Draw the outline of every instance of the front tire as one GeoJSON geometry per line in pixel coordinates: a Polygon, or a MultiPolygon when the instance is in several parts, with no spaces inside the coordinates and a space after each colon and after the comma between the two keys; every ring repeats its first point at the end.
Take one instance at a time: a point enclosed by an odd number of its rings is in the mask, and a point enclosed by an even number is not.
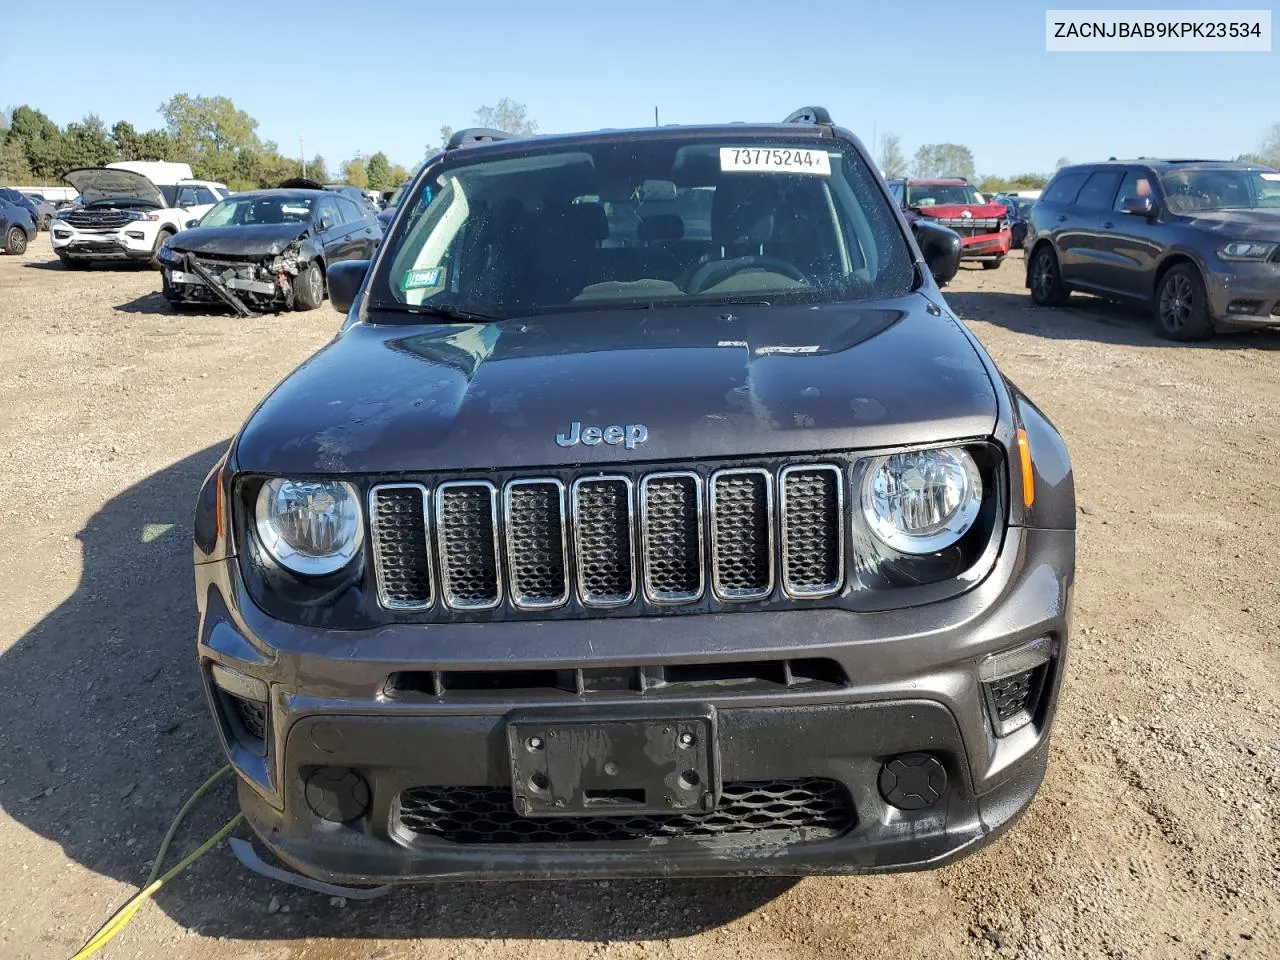
{"type": "Polygon", "coordinates": [[[1046,245],[1034,254],[1029,275],[1031,283],[1031,298],[1037,306],[1058,307],[1065,305],[1069,296],[1069,292],[1062,283],[1061,274],[1056,255],[1052,248],[1046,245]]]}
{"type": "Polygon", "coordinates": [[[1158,335],[1169,340],[1185,342],[1207,339],[1213,332],[1212,320],[1209,315],[1205,287],[1199,272],[1194,266],[1184,263],[1173,267],[1163,275],[1158,287],[1154,309],[1155,330],[1158,335]]]}
{"type": "Polygon", "coordinates": [[[302,270],[298,274],[293,280],[294,298],[294,310],[304,311],[316,309],[322,304],[325,294],[324,273],[318,261],[312,261],[302,270]]]}
{"type": "Polygon", "coordinates": [[[161,269],[162,265],[158,258],[159,251],[163,245],[175,235],[173,231],[165,229],[158,232],[152,253],[150,263],[153,268],[157,269],[161,269]]]}
{"type": "Polygon", "coordinates": [[[20,255],[26,252],[28,241],[25,231],[16,226],[11,226],[5,234],[4,248],[5,252],[14,255],[20,255]]]}
{"type": "Polygon", "coordinates": [[[1004,258],[1003,256],[993,260],[982,261],[982,268],[985,270],[994,270],[999,268],[1003,262],[1004,258]]]}

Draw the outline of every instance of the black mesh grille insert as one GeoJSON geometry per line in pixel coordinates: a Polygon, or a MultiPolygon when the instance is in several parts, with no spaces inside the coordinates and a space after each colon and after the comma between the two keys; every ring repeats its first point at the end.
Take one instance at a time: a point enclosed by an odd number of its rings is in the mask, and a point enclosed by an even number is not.
{"type": "Polygon", "coordinates": [[[650,598],[662,602],[679,602],[697,599],[703,590],[700,485],[695,474],[655,475],[645,479],[643,490],[644,516],[644,553],[646,590],[650,598]]]}
{"type": "Polygon", "coordinates": [[[843,515],[840,471],[836,468],[817,466],[785,470],[782,476],[784,572],[784,583],[789,593],[796,596],[819,596],[832,594],[840,588],[843,577],[843,515]]]}
{"type": "Polygon", "coordinates": [[[380,602],[388,608],[417,609],[428,607],[433,601],[430,556],[424,505],[425,492],[421,486],[380,486],[373,491],[372,527],[374,550],[378,569],[380,602]]]}
{"type": "Polygon", "coordinates": [[[635,581],[631,543],[630,482],[622,478],[599,478],[579,481],[575,486],[574,529],[578,587],[581,599],[587,603],[597,605],[623,604],[629,601],[634,593],[635,581]]]}
{"type": "Polygon", "coordinates": [[[714,557],[714,575],[717,593],[724,599],[743,600],[767,596],[772,591],[772,527],[769,476],[762,471],[725,471],[713,476],[712,508],[714,557]]]}
{"type": "Polygon", "coordinates": [[[399,799],[399,822],[407,832],[463,844],[553,843],[719,837],[738,834],[774,834],[779,843],[793,838],[792,831],[804,830],[806,839],[829,838],[847,830],[855,823],[855,813],[847,789],[837,781],[820,778],[725,783],[718,807],[710,813],[640,816],[525,818],[514,812],[511,790],[502,786],[418,787],[403,792],[399,799]]]}
{"type": "Polygon", "coordinates": [[[507,492],[506,518],[507,567],[513,603],[526,608],[558,606],[568,600],[568,579],[566,561],[562,487],[556,481],[522,481],[509,485],[507,492]]]}
{"type": "Polygon", "coordinates": [[[487,483],[444,484],[437,490],[437,536],[439,540],[442,592],[446,602],[451,606],[461,608],[481,608],[495,606],[500,598],[496,545],[495,489],[487,483]]]}
{"type": "Polygon", "coordinates": [[[994,681],[986,683],[990,703],[999,721],[1005,722],[1024,712],[1034,712],[1040,687],[1048,665],[1043,665],[1033,669],[994,681]]]}

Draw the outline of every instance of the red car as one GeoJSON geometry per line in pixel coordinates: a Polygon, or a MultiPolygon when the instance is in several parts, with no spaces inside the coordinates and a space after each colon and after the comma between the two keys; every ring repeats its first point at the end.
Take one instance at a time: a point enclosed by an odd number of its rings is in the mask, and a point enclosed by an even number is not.
{"type": "Polygon", "coordinates": [[[973,185],[963,178],[940,179],[901,179],[889,181],[890,190],[901,205],[909,221],[921,216],[955,231],[962,237],[962,260],[979,260],[985,269],[997,269],[1011,248],[1010,220],[1004,204],[985,202],[973,185]]]}

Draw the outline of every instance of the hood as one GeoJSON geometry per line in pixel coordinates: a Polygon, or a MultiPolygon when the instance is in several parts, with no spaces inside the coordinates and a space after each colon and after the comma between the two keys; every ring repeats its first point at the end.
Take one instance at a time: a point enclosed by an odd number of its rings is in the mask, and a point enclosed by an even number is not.
{"type": "Polygon", "coordinates": [[[539,467],[813,452],[990,435],[998,412],[995,390],[972,341],[947,315],[933,316],[924,297],[916,294],[877,304],[717,307],[574,313],[495,323],[431,325],[355,324],[287,378],[258,408],[238,437],[235,459],[241,470],[280,474],[388,472],[539,467]],[[556,436],[574,437],[574,423],[638,434],[632,427],[643,424],[648,440],[635,444],[561,445],[556,436]]]}
{"type": "Polygon", "coordinates": [[[1182,215],[1195,228],[1221,234],[1223,241],[1240,240],[1280,241],[1280,208],[1265,208],[1261,209],[1238,209],[1211,211],[1200,211],[1182,215]]]}
{"type": "Polygon", "coordinates": [[[293,222],[278,224],[257,224],[213,227],[195,227],[184,231],[169,241],[170,248],[175,251],[202,254],[249,257],[278,255],[291,243],[306,235],[310,224],[293,222]]]}
{"type": "Polygon", "coordinates": [[[967,211],[973,219],[981,219],[1002,217],[1006,215],[1006,208],[1004,204],[991,203],[975,204],[942,204],[911,207],[914,211],[923,216],[942,219],[963,217],[963,213],[967,211]]]}
{"type": "Polygon", "coordinates": [[[156,185],[144,175],[128,170],[100,167],[88,167],[71,170],[62,178],[79,192],[83,203],[87,205],[100,200],[124,199],[147,202],[158,208],[168,207],[164,196],[156,185]]]}

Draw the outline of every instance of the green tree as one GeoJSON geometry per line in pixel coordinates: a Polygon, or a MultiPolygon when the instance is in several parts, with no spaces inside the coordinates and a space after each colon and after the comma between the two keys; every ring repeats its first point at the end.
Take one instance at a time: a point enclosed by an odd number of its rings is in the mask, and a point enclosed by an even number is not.
{"type": "Polygon", "coordinates": [[[385,153],[380,151],[373,154],[369,159],[366,166],[366,178],[369,189],[380,191],[392,189],[399,183],[393,180],[391,164],[385,153]]]}
{"type": "MultiPolygon", "coordinates": [[[[538,130],[538,124],[528,115],[527,106],[505,97],[492,106],[482,106],[474,112],[472,126],[497,129],[517,137],[534,136],[538,130]]],[[[455,131],[450,125],[443,125],[440,130],[440,142],[438,148],[428,144],[426,152],[431,153],[444,148],[455,131]]]]}
{"type": "Polygon", "coordinates": [[[957,176],[975,179],[976,175],[973,155],[969,148],[960,144],[943,143],[922,145],[917,151],[914,158],[914,174],[918,177],[942,177],[957,176]]]}
{"type": "Polygon", "coordinates": [[[32,174],[20,141],[4,132],[0,132],[0,183],[6,184],[23,185],[33,183],[32,174]]]}
{"type": "Polygon", "coordinates": [[[121,160],[135,160],[142,159],[140,155],[140,138],[132,124],[122,120],[114,124],[111,130],[112,139],[121,160]]]}
{"type": "Polygon", "coordinates": [[[176,149],[168,134],[165,130],[156,129],[145,132],[139,136],[137,155],[136,159],[147,160],[172,160],[176,158],[176,149]]]}
{"type": "Polygon", "coordinates": [[[539,128],[537,122],[529,117],[526,105],[504,97],[494,106],[483,106],[477,109],[474,117],[476,126],[501,130],[517,137],[535,136],[539,128]]]}
{"type": "Polygon", "coordinates": [[[342,164],[342,176],[344,182],[362,188],[368,187],[368,179],[364,165],[359,158],[352,158],[342,164]]]}
{"type": "Polygon", "coordinates": [[[324,157],[320,155],[316,155],[307,163],[307,175],[308,177],[321,183],[326,183],[332,180],[324,157]]]}
{"type": "Polygon", "coordinates": [[[69,124],[62,136],[61,161],[65,170],[89,166],[102,166],[120,158],[116,145],[102,120],[95,115],[89,114],[78,123],[69,124]]]}
{"type": "MultiPolygon", "coordinates": [[[[257,138],[257,121],[225,97],[208,97],[179,94],[161,104],[158,109],[165,122],[171,145],[172,160],[189,158],[199,177],[224,181],[235,171],[236,154],[243,150],[263,152],[266,146],[257,138]]],[[[275,152],[273,147],[265,152],[275,152]]]]}
{"type": "Polygon", "coordinates": [[[38,183],[57,183],[67,168],[62,166],[62,132],[44,113],[24,105],[14,109],[11,116],[8,137],[15,138],[20,145],[32,177],[38,183]]]}
{"type": "Polygon", "coordinates": [[[394,189],[411,177],[410,171],[401,165],[396,164],[391,167],[391,176],[392,186],[387,189],[394,189]]]}
{"type": "Polygon", "coordinates": [[[895,134],[886,132],[881,141],[877,160],[883,175],[887,180],[905,176],[907,172],[907,161],[905,156],[902,152],[900,138],[895,134]]]}

